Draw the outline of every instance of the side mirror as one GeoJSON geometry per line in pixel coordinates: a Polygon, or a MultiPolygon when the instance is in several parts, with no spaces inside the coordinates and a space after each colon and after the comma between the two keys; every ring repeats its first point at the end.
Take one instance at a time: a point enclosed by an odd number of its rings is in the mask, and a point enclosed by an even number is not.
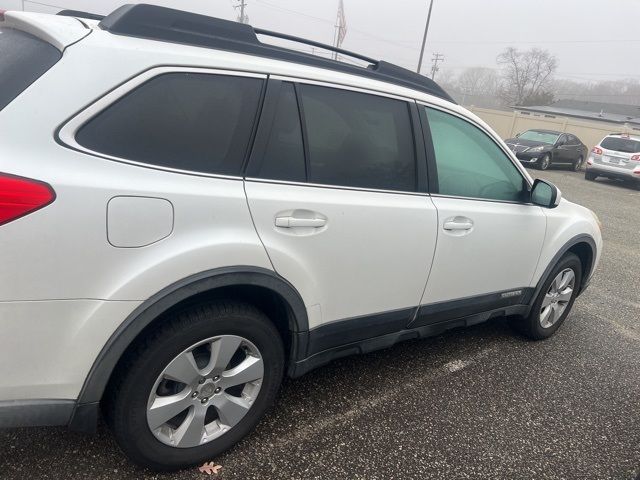
{"type": "Polygon", "coordinates": [[[558,139],[557,143],[556,141],[556,146],[561,146],[566,144],[566,139],[558,139]]]}
{"type": "Polygon", "coordinates": [[[514,136],[517,138],[519,138],[521,134],[522,133],[518,133],[514,136]]]}
{"type": "Polygon", "coordinates": [[[536,179],[534,182],[531,192],[531,202],[536,205],[547,208],[554,208],[558,206],[562,197],[561,191],[553,184],[544,180],[536,179]]]}

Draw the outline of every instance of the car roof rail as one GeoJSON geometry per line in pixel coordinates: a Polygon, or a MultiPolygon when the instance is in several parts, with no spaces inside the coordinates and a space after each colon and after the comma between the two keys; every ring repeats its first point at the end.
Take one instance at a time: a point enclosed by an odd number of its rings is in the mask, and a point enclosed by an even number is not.
{"type": "Polygon", "coordinates": [[[120,7],[102,19],[99,25],[102,29],[114,34],[169,42],[255,55],[354,74],[399,85],[433,95],[453,103],[456,103],[439,85],[429,78],[399,66],[336,47],[290,35],[256,28],[249,25],[179,10],[147,4],[128,4],[120,7]],[[366,67],[330,59],[282,47],[261,42],[256,35],[263,35],[295,42],[324,49],[369,63],[366,67]]]}
{"type": "Polygon", "coordinates": [[[55,15],[64,16],[77,17],[86,19],[102,21],[105,17],[105,16],[83,11],[67,9],[65,9],[60,11],[55,15]]]}

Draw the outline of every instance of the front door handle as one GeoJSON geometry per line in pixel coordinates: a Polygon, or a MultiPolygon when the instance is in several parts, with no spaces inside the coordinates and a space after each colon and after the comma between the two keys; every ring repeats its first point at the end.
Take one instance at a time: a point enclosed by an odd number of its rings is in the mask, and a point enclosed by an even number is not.
{"type": "Polygon", "coordinates": [[[290,216],[285,216],[281,217],[275,217],[275,224],[277,227],[286,228],[307,227],[318,228],[326,225],[326,219],[320,218],[301,218],[290,216]]]}
{"type": "Polygon", "coordinates": [[[446,220],[443,225],[443,229],[447,231],[465,231],[473,229],[473,223],[470,219],[458,217],[454,217],[456,218],[446,220]]]}

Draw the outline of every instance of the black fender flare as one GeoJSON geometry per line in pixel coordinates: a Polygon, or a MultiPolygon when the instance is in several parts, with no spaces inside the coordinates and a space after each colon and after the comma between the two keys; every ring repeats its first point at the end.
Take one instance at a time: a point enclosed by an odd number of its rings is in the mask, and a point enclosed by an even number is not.
{"type": "Polygon", "coordinates": [[[259,286],[272,291],[284,299],[293,314],[289,320],[289,328],[293,334],[308,332],[308,320],[306,308],[300,294],[290,283],[273,271],[258,267],[244,266],[218,268],[198,273],[178,281],[166,287],[142,303],[122,322],[103,347],[94,362],[86,378],[78,398],[70,426],[73,430],[94,430],[98,414],[98,406],[113,371],[125,351],[143,330],[163,313],[180,302],[197,294],[226,286],[259,286]]]}
{"type": "Polygon", "coordinates": [[[589,245],[591,249],[592,257],[591,264],[583,274],[580,290],[578,295],[584,291],[593,272],[593,267],[596,259],[597,251],[596,243],[592,236],[587,234],[581,234],[573,237],[562,246],[550,261],[541,276],[536,286],[532,291],[531,296],[526,300],[529,307],[526,314],[528,316],[535,300],[538,296],[545,282],[553,269],[561,258],[573,247],[581,243],[585,243],[589,245]]]}

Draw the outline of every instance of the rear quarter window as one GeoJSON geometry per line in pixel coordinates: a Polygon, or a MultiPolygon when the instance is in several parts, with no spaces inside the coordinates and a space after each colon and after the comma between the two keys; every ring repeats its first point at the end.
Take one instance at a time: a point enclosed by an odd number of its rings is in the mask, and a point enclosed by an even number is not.
{"type": "Polygon", "coordinates": [[[55,64],[61,57],[61,52],[51,45],[27,33],[13,29],[0,27],[0,110],[2,110],[30,85],[55,64]]]}
{"type": "Polygon", "coordinates": [[[78,130],[75,137],[78,144],[94,152],[150,165],[190,171],[228,175],[240,175],[259,105],[263,79],[201,73],[176,72],[158,75],[139,86],[93,117],[78,130]]]}

